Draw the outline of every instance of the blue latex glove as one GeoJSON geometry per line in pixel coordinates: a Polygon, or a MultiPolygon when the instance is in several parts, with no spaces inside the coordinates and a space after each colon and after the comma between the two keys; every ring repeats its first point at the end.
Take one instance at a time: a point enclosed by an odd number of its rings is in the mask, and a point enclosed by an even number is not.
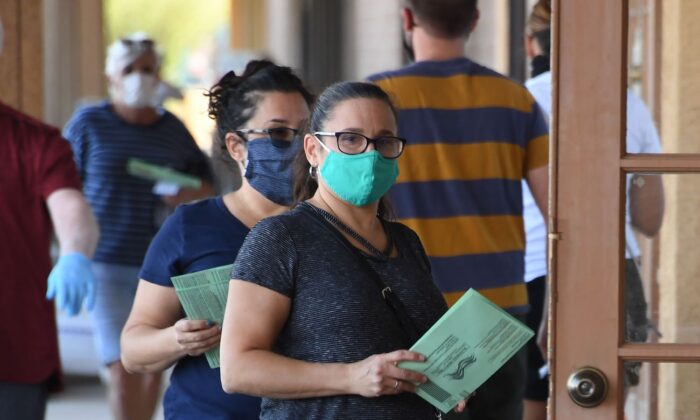
{"type": "Polygon", "coordinates": [[[95,279],[91,269],[91,262],[83,255],[79,253],[70,253],[60,257],[48,277],[48,286],[46,298],[50,300],[56,297],[56,302],[57,306],[71,316],[77,315],[80,311],[83,301],[86,300],[86,309],[91,310],[94,304],[95,292],[95,279]]]}

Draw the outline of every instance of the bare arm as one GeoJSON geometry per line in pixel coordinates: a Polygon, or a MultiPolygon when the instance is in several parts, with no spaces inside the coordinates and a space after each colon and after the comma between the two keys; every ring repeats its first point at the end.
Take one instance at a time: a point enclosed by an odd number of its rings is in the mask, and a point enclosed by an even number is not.
{"type": "Polygon", "coordinates": [[[636,174],[632,179],[629,196],[630,204],[630,213],[632,225],[646,236],[651,237],[655,236],[661,227],[663,219],[665,207],[664,193],[661,175],[654,175],[650,174],[642,175],[636,174]]]}
{"type": "Polygon", "coordinates": [[[550,295],[548,288],[546,288],[543,303],[543,311],[540,324],[537,333],[536,339],[537,345],[542,355],[543,359],[545,363],[549,363],[548,354],[548,341],[549,337],[548,322],[550,295]]]}
{"type": "Polygon", "coordinates": [[[64,188],[55,191],[47,197],[47,204],[59,244],[61,255],[77,252],[90,259],[94,253],[99,236],[99,229],[91,208],[81,192],[72,188],[64,188]]]}
{"type": "Polygon", "coordinates": [[[219,326],[207,324],[207,320],[194,320],[180,319],[182,309],[174,288],[154,284],[142,279],[139,283],[132,309],[121,335],[121,359],[124,366],[129,372],[143,373],[163,371],[180,359],[188,355],[197,356],[219,343],[221,330],[219,326]]]}
{"type": "MultiPolygon", "coordinates": [[[[544,219],[546,225],[548,220],[548,186],[549,188],[548,165],[537,169],[530,170],[527,175],[527,179],[528,185],[532,193],[534,199],[544,219]]],[[[549,293],[545,290],[545,296],[541,321],[540,326],[537,332],[537,343],[543,355],[544,360],[547,361],[548,319],[549,293]]]]}
{"type": "Polygon", "coordinates": [[[546,223],[548,219],[548,195],[549,181],[548,166],[545,166],[528,171],[526,178],[529,187],[532,193],[534,199],[546,223]]]}
{"type": "Polygon", "coordinates": [[[71,316],[79,314],[84,301],[86,309],[90,310],[94,304],[95,288],[95,280],[90,265],[90,260],[95,250],[99,234],[98,227],[90,207],[81,192],[72,188],[64,188],[52,192],[47,198],[47,205],[60,247],[60,257],[51,271],[48,278],[46,297],[50,300],[55,298],[57,307],[71,316]]]}
{"type": "Polygon", "coordinates": [[[273,353],[271,349],[289,314],[292,299],[256,284],[233,279],[230,283],[221,343],[221,377],[224,390],[230,393],[237,392],[281,399],[290,399],[348,394],[357,394],[369,397],[415,390],[413,383],[425,382],[426,378],[419,374],[396,367],[393,363],[403,360],[421,360],[421,356],[406,350],[400,350],[390,353],[372,356],[362,361],[348,364],[338,363],[312,363],[296,360],[273,353]]]}

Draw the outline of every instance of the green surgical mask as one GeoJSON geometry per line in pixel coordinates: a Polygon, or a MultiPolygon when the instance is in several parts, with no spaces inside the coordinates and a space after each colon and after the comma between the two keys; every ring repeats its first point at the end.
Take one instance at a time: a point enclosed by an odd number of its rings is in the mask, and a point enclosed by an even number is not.
{"type": "Polygon", "coordinates": [[[384,157],[376,150],[354,155],[349,155],[333,151],[319,141],[329,152],[320,169],[320,175],[331,190],[341,199],[355,206],[364,206],[377,201],[388,191],[398,177],[399,171],[396,159],[388,159],[384,157]]]}

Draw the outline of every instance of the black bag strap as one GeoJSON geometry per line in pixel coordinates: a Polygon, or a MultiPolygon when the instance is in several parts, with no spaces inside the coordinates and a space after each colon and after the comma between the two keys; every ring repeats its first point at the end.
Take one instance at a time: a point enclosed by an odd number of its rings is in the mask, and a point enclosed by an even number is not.
{"type": "Polygon", "coordinates": [[[355,258],[358,264],[374,282],[380,292],[382,298],[387,304],[395,315],[401,327],[407,335],[412,345],[420,338],[420,334],[410,318],[405,307],[398,297],[393,292],[390,287],[385,284],[379,275],[369,264],[356,247],[352,245],[342,233],[329,222],[320,214],[313,209],[310,204],[303,203],[299,206],[304,213],[320,227],[333,235],[355,258]]]}

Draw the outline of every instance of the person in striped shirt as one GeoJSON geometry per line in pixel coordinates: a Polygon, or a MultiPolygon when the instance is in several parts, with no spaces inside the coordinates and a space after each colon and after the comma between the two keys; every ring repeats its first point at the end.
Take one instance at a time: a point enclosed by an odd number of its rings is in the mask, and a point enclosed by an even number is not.
{"type": "MultiPolygon", "coordinates": [[[[541,211],[545,214],[548,179],[548,129],[543,113],[526,88],[492,70],[464,57],[464,43],[475,27],[479,16],[476,0],[407,0],[402,13],[405,46],[416,61],[400,69],[373,75],[368,78],[392,96],[399,113],[399,135],[408,139],[405,155],[399,163],[400,175],[391,192],[392,205],[400,221],[416,231],[423,242],[431,262],[434,278],[450,305],[470,288],[476,289],[506,310],[523,319],[529,308],[524,276],[524,238],[521,180],[526,180],[541,211]]],[[[469,405],[466,416],[470,419],[521,419],[525,376],[525,351],[521,351],[479,389],[469,405]]]]}
{"type": "Polygon", "coordinates": [[[93,260],[93,269],[96,279],[96,301],[91,314],[99,360],[108,368],[110,377],[109,398],[114,418],[145,419],[153,416],[160,390],[160,374],[129,375],[120,362],[120,335],[131,308],[139,278],[138,273],[148,246],[157,231],[164,208],[211,195],[213,191],[208,160],[180,120],[157,105],[158,70],[160,59],[153,41],[140,33],[117,41],[109,47],[106,63],[106,74],[109,80],[111,101],[78,109],[64,128],[64,136],[70,143],[84,187],[84,192],[95,213],[102,233],[93,260]],[[153,192],[154,182],[130,175],[126,169],[130,158],[136,158],[197,176],[203,180],[201,189],[182,188],[174,196],[160,196],[153,192]]]}

